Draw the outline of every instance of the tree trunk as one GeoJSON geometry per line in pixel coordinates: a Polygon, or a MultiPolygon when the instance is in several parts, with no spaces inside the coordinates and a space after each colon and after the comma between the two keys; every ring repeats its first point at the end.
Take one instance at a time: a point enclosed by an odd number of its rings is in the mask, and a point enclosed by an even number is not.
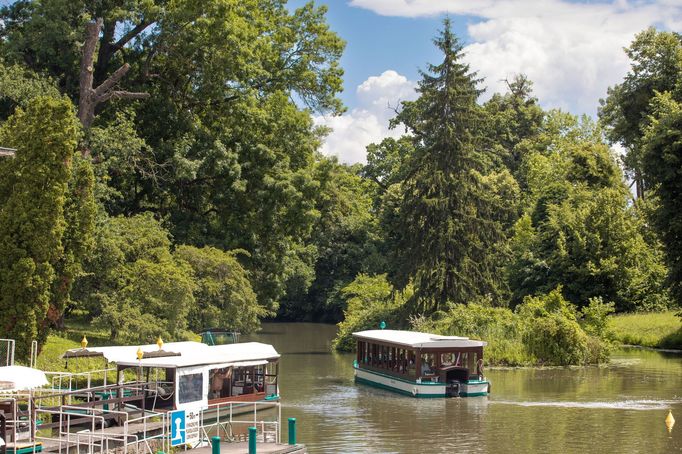
{"type": "MultiPolygon", "coordinates": [[[[79,100],[78,117],[85,130],[89,129],[95,117],[95,110],[98,104],[105,102],[112,98],[129,99],[144,99],[149,97],[149,93],[143,93],[114,90],[114,88],[131,68],[127,63],[123,65],[97,87],[93,89],[94,75],[94,60],[96,48],[103,22],[101,18],[94,22],[89,22],[86,26],[86,36],[81,63],[79,86],[79,100]]],[[[102,56],[107,53],[110,58],[111,52],[107,49],[102,56]]]]}

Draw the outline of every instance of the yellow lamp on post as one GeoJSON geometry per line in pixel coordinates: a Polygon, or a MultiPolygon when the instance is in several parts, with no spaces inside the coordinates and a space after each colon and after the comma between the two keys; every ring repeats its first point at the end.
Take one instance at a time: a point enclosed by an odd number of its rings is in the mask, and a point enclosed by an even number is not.
{"type": "Polygon", "coordinates": [[[158,346],[159,350],[162,350],[164,343],[160,336],[157,338],[156,345],[158,346]]]}
{"type": "Polygon", "coordinates": [[[82,349],[85,350],[88,344],[88,341],[85,335],[84,335],[82,339],[80,344],[81,344],[82,349]]]}

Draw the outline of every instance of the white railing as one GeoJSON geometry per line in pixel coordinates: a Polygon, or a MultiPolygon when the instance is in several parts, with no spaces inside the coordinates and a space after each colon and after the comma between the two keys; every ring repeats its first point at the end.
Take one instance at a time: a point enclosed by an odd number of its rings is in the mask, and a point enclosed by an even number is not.
{"type": "Polygon", "coordinates": [[[256,427],[258,440],[265,442],[279,443],[281,438],[281,404],[277,402],[227,402],[210,405],[200,413],[201,438],[200,443],[207,443],[210,439],[211,434],[216,435],[231,441],[236,441],[234,429],[238,428],[240,433],[245,434],[248,427],[256,427]],[[259,418],[258,412],[273,410],[273,406],[276,413],[276,421],[259,418]]]}
{"type": "Polygon", "coordinates": [[[97,453],[104,453],[114,449],[121,449],[124,454],[131,448],[133,452],[139,453],[142,447],[146,453],[152,454],[158,450],[166,452],[167,438],[167,425],[166,414],[151,412],[142,417],[130,419],[130,414],[124,411],[107,410],[65,405],[56,410],[43,409],[38,411],[44,416],[48,415],[52,421],[58,418],[59,428],[56,438],[52,436],[36,436],[36,441],[41,441],[47,444],[57,445],[58,453],[68,453],[72,452],[92,454],[97,453]],[[121,421],[120,430],[116,428],[107,429],[107,422],[113,414],[121,421]],[[159,445],[155,447],[149,443],[154,440],[159,440],[159,445]],[[73,428],[82,428],[78,432],[73,432],[73,428]]]}
{"type": "Polygon", "coordinates": [[[14,445],[22,441],[33,439],[35,431],[34,418],[32,414],[31,395],[27,393],[15,393],[4,395],[0,392],[0,401],[4,403],[10,403],[11,411],[9,414],[4,414],[5,418],[6,428],[10,429],[6,435],[5,443],[14,443],[14,445]],[[19,406],[20,402],[27,402],[27,410],[20,412],[19,406]],[[25,413],[26,418],[22,419],[19,414],[25,413]]]}
{"type": "Polygon", "coordinates": [[[74,391],[80,389],[88,389],[92,388],[93,379],[100,379],[104,382],[98,386],[106,387],[108,383],[108,374],[112,372],[116,373],[116,368],[106,368],[97,370],[81,372],[63,372],[49,371],[45,373],[49,380],[53,390],[60,391],[74,391]],[[83,380],[86,384],[85,388],[78,388],[78,384],[79,380],[83,380]]]}
{"type": "Polygon", "coordinates": [[[10,366],[14,365],[15,347],[15,339],[4,339],[0,338],[0,366],[10,366]]]}

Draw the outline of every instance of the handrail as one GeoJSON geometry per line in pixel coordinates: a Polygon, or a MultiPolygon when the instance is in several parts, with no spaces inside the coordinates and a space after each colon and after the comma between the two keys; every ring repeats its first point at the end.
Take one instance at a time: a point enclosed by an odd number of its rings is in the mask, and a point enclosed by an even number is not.
{"type": "Polygon", "coordinates": [[[10,339],[0,338],[0,343],[7,343],[6,350],[6,357],[5,366],[10,366],[14,365],[15,349],[15,339],[10,339]]]}
{"type": "Polygon", "coordinates": [[[201,411],[200,418],[200,424],[201,432],[207,441],[209,438],[209,431],[215,429],[218,433],[223,432],[228,440],[233,441],[235,438],[232,430],[233,426],[238,425],[254,426],[260,428],[260,432],[263,442],[279,442],[281,435],[281,404],[278,402],[257,402],[224,402],[211,404],[205,409],[201,411]],[[267,421],[263,419],[258,419],[257,413],[260,407],[264,407],[269,410],[274,404],[277,408],[277,416],[275,421],[267,421]],[[235,410],[243,407],[253,407],[253,418],[236,419],[234,414],[235,410]],[[213,423],[208,423],[206,419],[215,420],[213,423]],[[270,441],[267,434],[272,434],[270,441]]]}

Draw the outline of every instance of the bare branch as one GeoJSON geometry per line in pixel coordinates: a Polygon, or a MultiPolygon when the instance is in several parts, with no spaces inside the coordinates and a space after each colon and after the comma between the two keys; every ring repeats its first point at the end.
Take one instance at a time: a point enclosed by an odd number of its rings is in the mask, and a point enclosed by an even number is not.
{"type": "Polygon", "coordinates": [[[111,46],[110,50],[110,54],[112,54],[123,48],[127,43],[143,31],[155,21],[149,20],[144,20],[120,38],[116,43],[111,46]]]}
{"type": "Polygon", "coordinates": [[[97,100],[101,97],[117,84],[125,75],[129,70],[130,66],[127,62],[120,67],[110,76],[98,87],[94,91],[94,95],[97,100]]]}
{"type": "Polygon", "coordinates": [[[98,102],[105,102],[111,99],[146,99],[150,97],[149,93],[138,92],[118,91],[110,91],[98,98],[98,102]]]}
{"type": "MultiPolygon", "coordinates": [[[[130,69],[130,65],[125,63],[95,89],[93,89],[94,75],[94,61],[95,51],[103,23],[101,18],[95,22],[91,22],[86,25],[86,36],[81,63],[81,70],[79,83],[80,91],[78,117],[85,129],[89,128],[94,118],[97,105],[112,98],[123,99],[146,99],[150,94],[113,90],[130,69]]],[[[110,34],[113,26],[109,23],[109,30],[104,32],[110,34]]],[[[122,43],[121,48],[124,44],[125,35],[117,44],[122,43]]],[[[137,28],[143,26],[140,24],[137,28]]]]}

